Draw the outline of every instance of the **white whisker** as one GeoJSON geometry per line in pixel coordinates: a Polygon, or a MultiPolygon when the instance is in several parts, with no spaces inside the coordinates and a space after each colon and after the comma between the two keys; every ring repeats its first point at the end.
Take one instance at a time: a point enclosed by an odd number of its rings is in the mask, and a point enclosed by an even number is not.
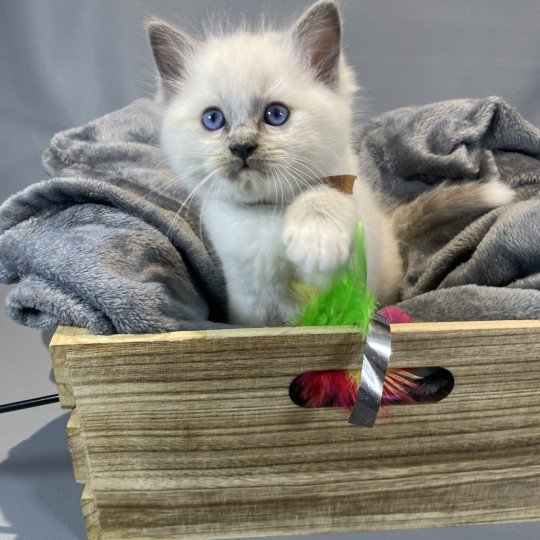
{"type": "Polygon", "coordinates": [[[174,225],[178,216],[180,215],[188,201],[193,198],[197,191],[199,191],[215,174],[219,172],[220,168],[218,168],[209,174],[192,190],[188,196],[184,201],[176,213],[170,226],[166,234],[167,237],[174,225]]]}

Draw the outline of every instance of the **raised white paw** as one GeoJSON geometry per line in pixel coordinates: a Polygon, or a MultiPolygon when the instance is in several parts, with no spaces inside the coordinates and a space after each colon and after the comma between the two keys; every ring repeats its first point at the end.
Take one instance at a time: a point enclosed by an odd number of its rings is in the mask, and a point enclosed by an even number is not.
{"type": "Polygon", "coordinates": [[[322,201],[314,195],[292,205],[286,216],[282,236],[287,258],[299,268],[305,274],[324,272],[335,269],[343,265],[349,257],[355,223],[353,202],[344,195],[326,194],[322,201]]]}

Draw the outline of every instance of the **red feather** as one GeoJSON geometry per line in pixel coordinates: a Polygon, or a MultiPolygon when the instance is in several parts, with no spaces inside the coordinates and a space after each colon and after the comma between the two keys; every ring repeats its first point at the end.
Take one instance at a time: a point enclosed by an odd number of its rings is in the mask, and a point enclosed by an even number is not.
{"type": "MultiPolygon", "coordinates": [[[[359,381],[359,371],[331,370],[327,371],[317,371],[301,373],[295,380],[291,392],[297,399],[295,400],[305,407],[313,408],[322,407],[342,407],[352,409],[357,396],[359,381]]],[[[387,372],[384,382],[382,404],[415,403],[414,395],[419,386],[419,382],[422,378],[414,374],[411,368],[394,369],[390,368],[387,372]]]]}

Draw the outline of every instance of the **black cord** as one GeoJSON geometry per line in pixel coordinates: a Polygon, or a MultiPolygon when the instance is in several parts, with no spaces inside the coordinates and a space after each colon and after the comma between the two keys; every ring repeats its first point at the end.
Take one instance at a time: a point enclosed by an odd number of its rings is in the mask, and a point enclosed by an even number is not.
{"type": "Polygon", "coordinates": [[[0,404],[0,414],[23,409],[54,403],[59,402],[59,394],[51,394],[53,395],[43,396],[39,397],[21,401],[3,404],[0,404]]]}

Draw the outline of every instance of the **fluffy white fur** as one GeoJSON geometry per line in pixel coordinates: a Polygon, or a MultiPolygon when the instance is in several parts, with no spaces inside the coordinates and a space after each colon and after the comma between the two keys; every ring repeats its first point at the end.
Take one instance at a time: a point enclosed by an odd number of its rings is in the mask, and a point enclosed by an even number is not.
{"type": "Polygon", "coordinates": [[[198,42],[159,20],[149,23],[150,38],[161,77],[164,108],[162,128],[162,146],[172,166],[195,197],[202,201],[202,219],[223,265],[227,286],[231,322],[252,326],[281,325],[295,313],[297,306],[289,288],[290,280],[299,279],[321,284],[334,269],[347,262],[356,221],[360,219],[365,229],[369,284],[382,304],[395,300],[402,269],[397,244],[391,226],[360,170],[352,145],[353,99],[356,88],[354,78],[341,53],[339,15],[337,4],[330,0],[321,0],[310,9],[290,31],[250,33],[243,31],[198,42]],[[358,175],[353,197],[321,185],[320,178],[340,174],[358,175]],[[284,104],[291,110],[285,125],[275,127],[263,122],[263,112],[272,101],[284,104]],[[218,107],[225,114],[226,126],[216,131],[208,131],[201,123],[202,113],[210,107],[218,107]],[[253,141],[258,147],[245,162],[228,149],[231,145],[253,141]]]}

